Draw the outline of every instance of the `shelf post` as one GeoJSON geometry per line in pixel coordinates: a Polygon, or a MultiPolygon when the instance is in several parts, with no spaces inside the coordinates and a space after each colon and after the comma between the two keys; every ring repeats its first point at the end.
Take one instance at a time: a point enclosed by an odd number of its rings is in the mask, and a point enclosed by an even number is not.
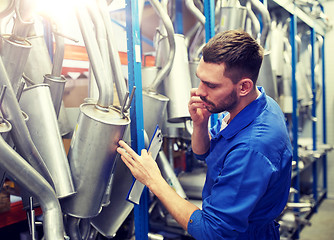
{"type": "MultiPolygon", "coordinates": [[[[326,116],[327,118],[326,111],[326,88],[325,65],[325,38],[323,35],[323,40],[321,52],[322,62],[322,99],[323,107],[322,111],[323,111],[322,117],[323,123],[323,143],[326,144],[327,144],[327,123],[326,116]]],[[[323,186],[325,193],[324,197],[327,198],[327,155],[326,153],[323,157],[323,186]]]]}
{"type": "MultiPolygon", "coordinates": [[[[207,43],[215,34],[215,29],[214,31],[215,23],[215,8],[214,6],[215,4],[213,0],[204,0],[204,5],[205,25],[205,39],[207,43]]],[[[216,114],[212,114],[210,118],[212,119],[210,120],[211,126],[213,126],[216,124],[218,117],[218,115],[216,114]]]]}
{"type": "Polygon", "coordinates": [[[299,161],[298,152],[298,113],[297,90],[296,73],[297,57],[297,44],[295,39],[297,28],[297,21],[296,16],[292,14],[290,17],[291,18],[290,25],[290,38],[292,50],[292,66],[291,64],[292,70],[292,96],[293,100],[292,125],[292,131],[293,137],[292,135],[293,155],[293,159],[296,163],[296,167],[295,169],[296,175],[294,183],[294,188],[299,192],[295,194],[294,202],[299,202],[299,194],[300,188],[299,177],[299,169],[298,165],[299,161]]]}
{"type": "MultiPolygon", "coordinates": [[[[312,99],[312,133],[313,147],[313,151],[317,151],[317,134],[316,113],[316,89],[315,74],[314,69],[315,71],[315,48],[316,34],[314,28],[311,28],[310,40],[311,46],[311,82],[313,98],[312,99]]],[[[319,161],[313,161],[312,165],[313,189],[313,197],[316,203],[313,209],[314,212],[317,212],[318,200],[318,191],[317,186],[318,188],[317,167],[317,162],[319,161]]]]}
{"type": "MultiPolygon", "coordinates": [[[[143,109],[142,91],[141,68],[141,45],[139,21],[138,4],[138,0],[126,0],[126,19],[127,41],[128,67],[128,81],[129,91],[130,93],[135,85],[136,87],[136,91],[134,97],[134,99],[131,104],[130,113],[131,122],[130,126],[131,134],[131,147],[139,154],[144,147],[145,149],[144,136],[143,109]]],[[[138,240],[148,240],[148,225],[149,221],[148,210],[148,191],[145,187],[141,197],[140,204],[134,206],[135,224],[135,238],[138,240]]]]}

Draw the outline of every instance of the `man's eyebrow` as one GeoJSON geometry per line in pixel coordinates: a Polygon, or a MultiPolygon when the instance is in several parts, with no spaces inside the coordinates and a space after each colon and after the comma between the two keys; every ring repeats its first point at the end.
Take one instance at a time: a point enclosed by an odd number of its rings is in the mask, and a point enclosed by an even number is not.
{"type": "Polygon", "coordinates": [[[212,83],[204,80],[201,80],[202,83],[208,86],[210,85],[211,86],[216,86],[220,84],[216,83],[212,83]]]}

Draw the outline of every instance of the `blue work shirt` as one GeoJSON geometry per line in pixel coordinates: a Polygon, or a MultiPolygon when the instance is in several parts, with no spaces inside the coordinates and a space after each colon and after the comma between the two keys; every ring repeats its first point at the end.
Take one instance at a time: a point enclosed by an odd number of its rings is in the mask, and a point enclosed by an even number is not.
{"type": "Polygon", "coordinates": [[[259,87],[261,95],[247,106],[233,118],[226,128],[220,131],[223,115],[219,118],[216,125],[210,131],[212,137],[208,153],[197,157],[205,159],[208,169],[205,183],[202,194],[202,210],[197,210],[192,214],[188,223],[188,231],[196,240],[243,239],[266,240],[279,239],[279,225],[274,221],[283,210],[287,202],[291,181],[292,148],[286,127],[284,115],[276,102],[265,94],[263,88],[259,87]]]}

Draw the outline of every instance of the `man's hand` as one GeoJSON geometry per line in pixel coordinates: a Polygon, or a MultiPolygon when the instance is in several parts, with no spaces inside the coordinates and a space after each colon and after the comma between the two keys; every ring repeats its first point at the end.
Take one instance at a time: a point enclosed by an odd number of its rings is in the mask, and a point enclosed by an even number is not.
{"type": "Polygon", "coordinates": [[[196,125],[198,126],[209,123],[208,122],[208,120],[211,114],[206,108],[204,103],[202,99],[196,93],[197,88],[193,88],[190,93],[191,95],[191,97],[188,105],[188,109],[194,126],[196,125]]]}
{"type": "Polygon", "coordinates": [[[157,183],[157,181],[162,179],[161,173],[156,163],[152,157],[150,152],[149,154],[146,149],[142,149],[140,157],[131,147],[127,145],[124,141],[120,140],[119,143],[120,147],[117,148],[117,152],[121,155],[122,160],[130,170],[133,176],[139,181],[151,189],[152,186],[157,183]]]}

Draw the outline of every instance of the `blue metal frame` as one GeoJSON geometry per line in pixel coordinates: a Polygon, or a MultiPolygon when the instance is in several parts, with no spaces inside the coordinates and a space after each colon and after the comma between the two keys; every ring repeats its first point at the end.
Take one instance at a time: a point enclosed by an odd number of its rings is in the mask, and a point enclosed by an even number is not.
{"type": "MultiPolygon", "coordinates": [[[[312,131],[313,147],[313,151],[317,151],[317,125],[315,119],[316,121],[316,93],[315,72],[314,73],[315,66],[315,48],[316,34],[314,28],[311,28],[310,40],[311,46],[311,83],[313,96],[312,103],[312,131]]],[[[318,199],[318,193],[317,186],[318,188],[317,169],[317,161],[313,161],[312,167],[313,183],[313,197],[316,203],[317,203],[318,199]]],[[[317,212],[317,208],[318,204],[315,204],[315,205],[312,211],[317,212]]]]}
{"type": "MultiPolygon", "coordinates": [[[[294,180],[294,187],[297,191],[294,196],[294,201],[299,203],[300,197],[300,172],[299,168],[298,145],[298,118],[297,85],[296,76],[297,54],[297,43],[295,38],[297,31],[297,19],[296,15],[290,15],[290,38],[292,50],[292,60],[291,64],[292,70],[292,103],[293,107],[292,118],[292,131],[293,159],[296,163],[296,166],[294,170],[296,174],[294,180]]],[[[300,226],[298,225],[294,235],[295,239],[299,239],[300,226]]],[[[294,210],[298,212],[298,209],[294,210]]]]}
{"type": "MultiPolygon", "coordinates": [[[[293,134],[292,138],[293,152],[293,158],[296,163],[296,167],[294,171],[296,172],[296,176],[294,179],[294,187],[299,193],[300,187],[299,170],[298,165],[299,161],[298,154],[298,114],[297,91],[296,73],[297,57],[297,44],[295,38],[297,30],[297,19],[295,15],[291,15],[290,18],[291,19],[290,24],[290,38],[292,50],[292,66],[291,64],[292,70],[292,93],[293,103],[292,101],[293,106],[292,119],[292,134],[293,134]]],[[[294,200],[295,202],[299,202],[299,194],[298,192],[295,196],[294,200]]]]}
{"type": "MultiPolygon", "coordinates": [[[[205,38],[207,43],[215,34],[215,29],[214,31],[215,23],[215,11],[214,7],[215,3],[213,0],[204,0],[204,6],[205,24],[205,38]]],[[[212,114],[211,117],[211,126],[213,126],[216,124],[218,117],[218,115],[216,114],[212,114]]]]}
{"type": "MultiPolygon", "coordinates": [[[[326,91],[325,64],[325,39],[323,36],[322,54],[322,91],[323,113],[322,118],[323,116],[323,143],[326,144],[327,144],[327,122],[326,117],[327,119],[326,110],[326,91]]],[[[323,158],[323,187],[325,192],[324,197],[327,198],[327,155],[324,155],[323,158]]]]}
{"type": "MultiPolygon", "coordinates": [[[[135,85],[136,89],[134,100],[131,105],[130,114],[131,122],[130,126],[131,130],[131,145],[139,154],[144,147],[145,149],[144,136],[143,109],[142,91],[141,68],[141,46],[140,31],[138,9],[138,0],[126,0],[126,21],[128,56],[128,79],[129,91],[131,91],[135,85]]],[[[145,187],[139,205],[135,205],[134,209],[135,219],[135,236],[137,240],[144,240],[148,239],[148,225],[149,221],[148,212],[148,191],[145,187]]]]}
{"type": "Polygon", "coordinates": [[[182,0],[175,0],[175,14],[174,29],[175,33],[179,34],[183,34],[184,33],[183,24],[183,9],[182,4],[183,6],[182,0]]]}

